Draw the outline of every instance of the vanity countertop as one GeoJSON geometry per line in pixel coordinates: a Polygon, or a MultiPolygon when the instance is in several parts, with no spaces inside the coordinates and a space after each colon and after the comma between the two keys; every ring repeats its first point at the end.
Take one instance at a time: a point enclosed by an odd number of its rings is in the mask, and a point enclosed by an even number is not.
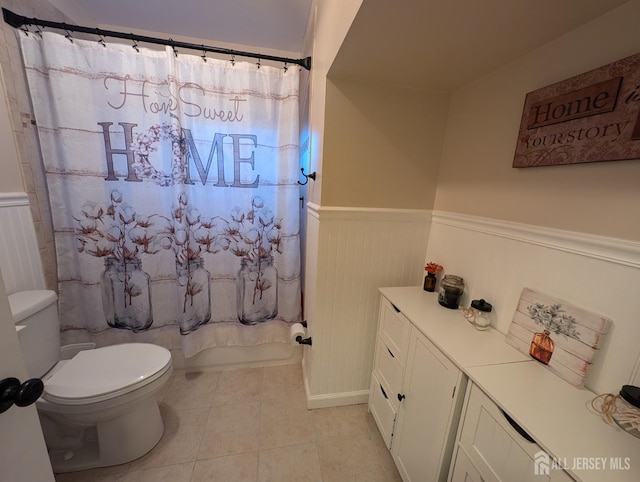
{"type": "Polygon", "coordinates": [[[419,287],[402,287],[380,288],[380,292],[400,310],[413,324],[416,328],[426,336],[459,368],[464,370],[470,367],[477,366],[516,362],[530,362],[531,358],[521,353],[505,342],[505,335],[492,328],[484,331],[478,330],[464,318],[462,310],[448,309],[437,303],[437,293],[427,292],[419,287]]]}

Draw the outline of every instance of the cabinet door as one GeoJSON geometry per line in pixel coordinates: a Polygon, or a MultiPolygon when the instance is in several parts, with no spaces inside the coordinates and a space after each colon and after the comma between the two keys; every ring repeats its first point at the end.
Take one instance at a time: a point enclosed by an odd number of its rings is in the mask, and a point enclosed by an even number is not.
{"type": "Polygon", "coordinates": [[[447,358],[423,335],[413,328],[410,336],[409,349],[396,431],[392,446],[393,455],[397,466],[405,482],[412,481],[418,482],[446,480],[458,421],[459,419],[466,379],[451,361],[447,358]]]}

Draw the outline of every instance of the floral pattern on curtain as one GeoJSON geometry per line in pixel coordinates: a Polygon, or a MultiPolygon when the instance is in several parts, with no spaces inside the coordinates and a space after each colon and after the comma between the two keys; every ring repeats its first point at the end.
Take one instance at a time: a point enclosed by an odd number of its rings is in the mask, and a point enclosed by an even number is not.
{"type": "Polygon", "coordinates": [[[37,124],[53,217],[59,282],[59,304],[63,343],[95,341],[99,346],[128,341],[147,341],[182,350],[187,358],[206,348],[221,345],[249,346],[269,342],[289,342],[289,325],[301,319],[298,177],[298,70],[211,59],[165,51],[80,40],[46,32],[41,36],[20,34],[22,51],[37,124]]]}

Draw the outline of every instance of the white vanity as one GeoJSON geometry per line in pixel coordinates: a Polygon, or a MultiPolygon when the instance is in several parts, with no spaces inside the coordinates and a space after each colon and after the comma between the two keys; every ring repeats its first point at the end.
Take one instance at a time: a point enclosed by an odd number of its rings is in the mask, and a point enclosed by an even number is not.
{"type": "Polygon", "coordinates": [[[381,300],[369,408],[405,482],[456,481],[589,481],[640,481],[640,440],[607,423],[586,408],[595,394],[585,389],[576,389],[528,357],[506,344],[504,335],[494,330],[478,331],[464,319],[461,311],[444,308],[437,303],[437,294],[426,292],[420,287],[380,288],[381,300]]]}

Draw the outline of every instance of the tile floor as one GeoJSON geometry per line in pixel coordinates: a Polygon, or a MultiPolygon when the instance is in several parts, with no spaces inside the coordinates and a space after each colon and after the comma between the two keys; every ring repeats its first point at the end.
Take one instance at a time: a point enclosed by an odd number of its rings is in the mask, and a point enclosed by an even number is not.
{"type": "Polygon", "coordinates": [[[165,433],[156,447],[142,458],[123,465],[55,476],[57,482],[99,481],[138,482],[264,481],[371,482],[402,481],[381,438],[376,425],[365,404],[321,409],[307,410],[300,364],[288,365],[217,372],[175,373],[160,395],[160,407],[165,424],[165,433]]]}

